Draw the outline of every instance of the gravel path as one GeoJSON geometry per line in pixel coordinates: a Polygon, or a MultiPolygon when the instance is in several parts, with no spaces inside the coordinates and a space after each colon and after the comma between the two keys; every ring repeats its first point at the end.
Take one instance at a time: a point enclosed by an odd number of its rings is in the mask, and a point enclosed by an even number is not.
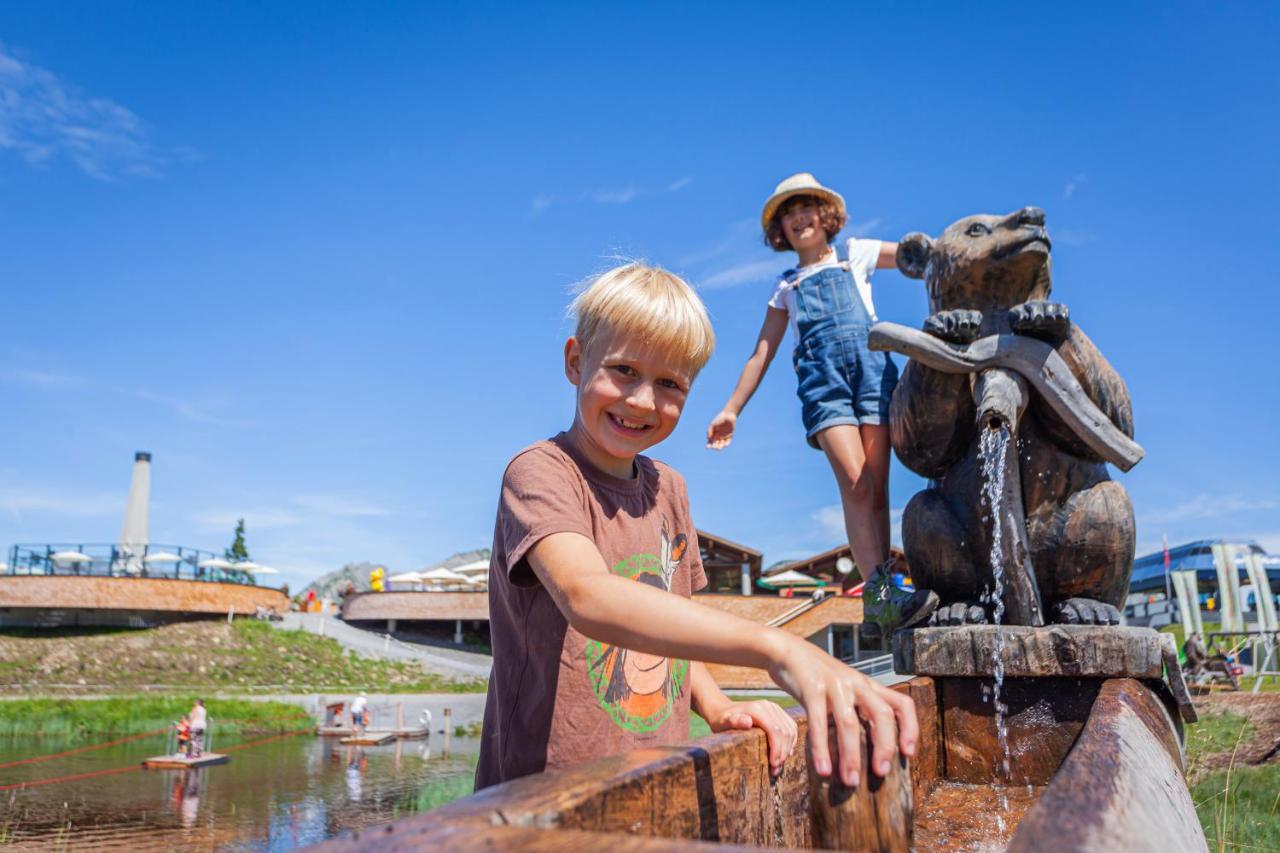
{"type": "Polygon", "coordinates": [[[282,629],[304,630],[310,633],[329,637],[362,656],[389,660],[414,661],[439,674],[487,678],[491,672],[492,660],[490,656],[458,649],[406,643],[382,634],[353,627],[340,620],[323,614],[290,612],[284,615],[283,621],[271,622],[273,626],[282,629]]]}

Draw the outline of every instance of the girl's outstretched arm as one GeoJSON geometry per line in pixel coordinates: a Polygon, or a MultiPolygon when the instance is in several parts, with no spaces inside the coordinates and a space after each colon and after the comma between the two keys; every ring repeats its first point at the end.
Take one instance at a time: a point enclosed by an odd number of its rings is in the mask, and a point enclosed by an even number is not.
{"type": "Polygon", "coordinates": [[[879,253],[876,266],[876,269],[897,268],[896,256],[898,243],[896,242],[881,241],[879,253]]]}
{"type": "Polygon", "coordinates": [[[728,446],[732,439],[737,417],[756,390],[775,354],[787,328],[787,311],[769,306],[754,349],[744,366],[737,384],[728,402],[707,428],[707,447],[718,450],[728,446]]]}

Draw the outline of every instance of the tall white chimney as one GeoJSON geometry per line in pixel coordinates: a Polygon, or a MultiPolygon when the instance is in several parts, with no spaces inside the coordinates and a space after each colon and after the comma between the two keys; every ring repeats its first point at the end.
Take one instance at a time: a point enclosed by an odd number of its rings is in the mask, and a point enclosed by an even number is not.
{"type": "Polygon", "coordinates": [[[129,574],[139,574],[143,566],[142,560],[148,541],[148,530],[151,453],[140,451],[135,454],[135,460],[119,546],[122,569],[129,574]]]}

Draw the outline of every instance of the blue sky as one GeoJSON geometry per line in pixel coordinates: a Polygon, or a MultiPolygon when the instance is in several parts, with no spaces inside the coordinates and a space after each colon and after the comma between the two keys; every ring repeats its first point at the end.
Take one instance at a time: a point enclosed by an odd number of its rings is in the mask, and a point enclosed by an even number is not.
{"type": "MultiPolygon", "coordinates": [[[[290,583],[365,558],[405,570],[490,542],[500,472],[511,453],[569,424],[573,403],[560,361],[569,288],[618,256],[645,258],[684,273],[701,289],[719,332],[719,350],[696,384],[679,430],[654,453],[686,473],[698,525],[765,551],[768,562],[828,548],[842,539],[834,484],[824,459],[804,444],[790,365],[779,359],[722,455],[703,449],[704,427],[726,398],[758,327],[773,277],[788,261],[761,246],[755,224],[760,204],[781,176],[808,169],[849,198],[852,232],[893,240],[913,229],[936,233],[962,215],[1043,206],[1054,238],[1055,293],[1130,384],[1145,461],[1120,479],[1136,503],[1142,548],[1204,536],[1251,536],[1280,552],[1275,354],[1280,225],[1276,202],[1280,13],[1270,4],[1080,4],[1064,12],[1035,6],[822,5],[439,4],[9,4],[0,10],[0,258],[5,306],[0,324],[0,542],[116,540],[134,449],[154,452],[152,539],[220,550],[243,515],[253,557],[281,568],[290,583]]],[[[873,279],[881,318],[917,325],[927,310],[920,284],[885,270],[873,279]]],[[[900,509],[924,482],[895,464],[890,503],[900,509]]]]}

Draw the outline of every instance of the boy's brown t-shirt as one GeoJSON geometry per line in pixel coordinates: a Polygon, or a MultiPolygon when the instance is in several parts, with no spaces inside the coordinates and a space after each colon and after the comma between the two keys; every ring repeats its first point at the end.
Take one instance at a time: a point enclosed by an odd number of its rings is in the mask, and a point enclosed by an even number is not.
{"type": "Polygon", "coordinates": [[[622,480],[598,470],[576,451],[563,433],[525,449],[510,462],[504,476],[495,529],[489,580],[490,627],[494,663],[486,704],[476,790],[536,772],[646,746],[676,744],[688,740],[691,668],[688,661],[643,654],[591,640],[571,627],[524,558],[530,547],[553,533],[575,532],[592,539],[614,574],[686,597],[707,585],[683,478],[668,466],[639,455],[634,479],[622,480]]]}

